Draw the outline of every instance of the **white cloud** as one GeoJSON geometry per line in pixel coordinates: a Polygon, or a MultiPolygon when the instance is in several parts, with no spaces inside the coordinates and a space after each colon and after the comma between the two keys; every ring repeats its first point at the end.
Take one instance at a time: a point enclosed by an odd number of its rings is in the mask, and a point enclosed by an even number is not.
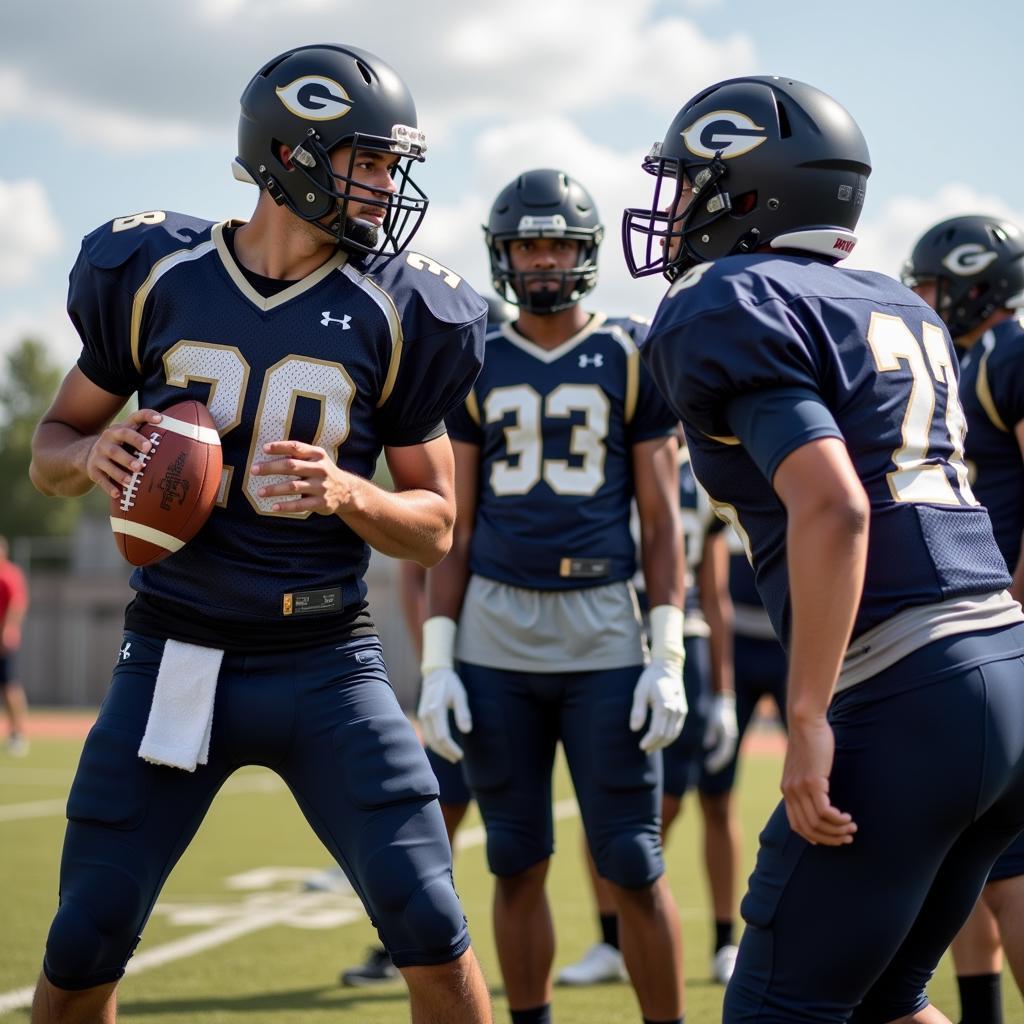
{"type": "Polygon", "coordinates": [[[61,233],[49,203],[44,187],[39,181],[27,179],[16,181],[0,181],[0,288],[20,287],[31,280],[39,264],[58,250],[62,241],[61,233]]]}
{"type": "Polygon", "coordinates": [[[604,109],[622,100],[642,100],[669,115],[697,88],[731,74],[751,71],[755,54],[751,37],[738,32],[721,39],[709,39],[685,18],[656,13],[654,0],[520,0],[513,11],[493,1],[470,7],[462,0],[402,5],[399,32],[371,6],[350,0],[194,0],[181,6],[146,0],[112,0],[100,5],[72,4],[62,10],[62,31],[56,38],[49,29],[44,4],[16,3],[17,13],[0,37],[0,111],[56,122],[65,130],[96,134],[115,145],[184,145],[234,119],[237,98],[249,76],[273,54],[316,38],[344,39],[378,53],[395,66],[412,87],[424,126],[438,140],[468,118],[499,120],[533,110],[551,114],[604,109]]]}
{"type": "Polygon", "coordinates": [[[963,214],[988,214],[1004,217],[1017,224],[1024,225],[1024,211],[1015,210],[999,197],[980,192],[963,183],[953,182],[945,185],[930,197],[898,195],[888,200],[877,214],[862,220],[857,229],[858,243],[854,253],[843,265],[863,269],[875,270],[897,277],[914,244],[927,229],[944,219],[963,214]]]}
{"type": "Polygon", "coordinates": [[[67,93],[51,91],[31,81],[25,74],[10,68],[0,68],[0,116],[25,116],[54,123],[72,139],[113,150],[130,152],[139,148],[162,149],[192,144],[200,140],[204,133],[200,126],[171,117],[162,116],[146,117],[67,93]]]}

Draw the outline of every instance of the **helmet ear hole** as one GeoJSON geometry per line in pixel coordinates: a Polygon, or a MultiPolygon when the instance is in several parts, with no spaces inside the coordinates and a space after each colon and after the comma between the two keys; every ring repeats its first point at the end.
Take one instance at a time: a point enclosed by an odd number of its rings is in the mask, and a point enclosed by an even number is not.
{"type": "Polygon", "coordinates": [[[757,190],[752,190],[732,198],[731,214],[735,217],[742,217],[748,215],[756,209],[758,204],[758,194],[757,190]]]}

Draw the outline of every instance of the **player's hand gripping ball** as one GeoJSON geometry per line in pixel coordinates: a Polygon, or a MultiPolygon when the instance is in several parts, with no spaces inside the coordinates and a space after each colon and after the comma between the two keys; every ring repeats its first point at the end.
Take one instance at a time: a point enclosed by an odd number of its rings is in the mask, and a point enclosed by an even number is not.
{"type": "Polygon", "coordinates": [[[204,525],[216,502],[222,471],[222,455],[219,436],[207,407],[191,399],[161,410],[161,422],[140,427],[153,445],[148,453],[134,452],[135,456],[143,465],[122,489],[119,498],[111,499],[110,522],[118,548],[129,563],[138,566],[153,564],[181,549],[204,525]]]}

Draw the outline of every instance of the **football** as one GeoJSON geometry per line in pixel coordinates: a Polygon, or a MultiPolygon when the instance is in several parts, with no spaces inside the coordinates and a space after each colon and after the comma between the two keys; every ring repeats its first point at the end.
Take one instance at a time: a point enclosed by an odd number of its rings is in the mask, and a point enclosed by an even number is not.
{"type": "Polygon", "coordinates": [[[110,522],[118,548],[128,562],[136,566],[153,564],[181,549],[204,525],[216,502],[222,471],[222,456],[219,435],[207,408],[202,402],[191,400],[178,403],[161,411],[162,419],[158,424],[146,424],[142,429],[153,445],[146,455],[136,451],[135,456],[144,464],[123,488],[119,498],[111,499],[110,522]]]}

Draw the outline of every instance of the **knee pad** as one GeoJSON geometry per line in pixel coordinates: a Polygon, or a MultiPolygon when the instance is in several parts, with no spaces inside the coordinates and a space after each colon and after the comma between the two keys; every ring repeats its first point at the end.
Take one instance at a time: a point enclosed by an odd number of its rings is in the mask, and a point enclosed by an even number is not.
{"type": "Polygon", "coordinates": [[[487,830],[486,849],[489,870],[497,877],[509,877],[517,875],[550,856],[552,851],[543,849],[538,843],[524,843],[517,834],[502,828],[492,828],[487,830]]]}
{"type": "Polygon", "coordinates": [[[61,902],[47,938],[44,968],[48,980],[58,988],[73,990],[89,988],[120,979],[139,938],[144,911],[140,904],[140,890],[135,880],[116,869],[95,866],[80,872],[73,891],[62,894],[61,902]]]}
{"type": "Polygon", "coordinates": [[[658,834],[637,831],[613,836],[603,845],[599,858],[595,852],[595,860],[600,874],[612,882],[626,889],[640,889],[653,883],[664,873],[664,867],[660,839],[658,834]]]}

